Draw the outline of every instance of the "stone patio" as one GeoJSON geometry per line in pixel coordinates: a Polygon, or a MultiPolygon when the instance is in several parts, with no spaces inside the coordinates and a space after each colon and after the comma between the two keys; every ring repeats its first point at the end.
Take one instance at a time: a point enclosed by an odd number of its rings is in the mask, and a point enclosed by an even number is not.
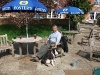
{"type": "Polygon", "coordinates": [[[74,40],[74,43],[72,44],[68,44],[69,48],[69,52],[66,54],[67,55],[60,58],[56,58],[55,67],[54,67],[51,65],[50,64],[48,68],[47,66],[41,64],[40,62],[31,62],[30,59],[31,59],[30,57],[26,57],[22,59],[18,60],[18,56],[20,55],[16,54],[15,57],[10,56],[12,55],[6,55],[1,57],[0,60],[0,75],[92,75],[93,69],[99,66],[100,66],[100,62],[94,61],[89,61],[89,46],[81,46],[77,44],[78,41],[79,43],[81,39],[83,35],[84,34],[77,34],[74,40]],[[73,60],[78,62],[76,67],[72,67],[70,64],[74,61],[73,60]]]}

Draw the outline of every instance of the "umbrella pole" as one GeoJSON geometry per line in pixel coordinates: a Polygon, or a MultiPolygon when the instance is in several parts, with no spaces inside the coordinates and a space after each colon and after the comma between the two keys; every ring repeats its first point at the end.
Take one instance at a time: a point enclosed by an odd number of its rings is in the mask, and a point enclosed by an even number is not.
{"type": "MultiPolygon", "coordinates": [[[[26,18],[26,29],[27,41],[28,41],[28,25],[27,16],[26,18]]],[[[28,46],[28,42],[27,44],[27,55],[29,55],[28,46]]]]}
{"type": "Polygon", "coordinates": [[[69,33],[70,31],[70,15],[69,17],[69,33]]]}
{"type": "Polygon", "coordinates": [[[26,33],[28,39],[28,25],[27,16],[26,18],[26,33]]]}

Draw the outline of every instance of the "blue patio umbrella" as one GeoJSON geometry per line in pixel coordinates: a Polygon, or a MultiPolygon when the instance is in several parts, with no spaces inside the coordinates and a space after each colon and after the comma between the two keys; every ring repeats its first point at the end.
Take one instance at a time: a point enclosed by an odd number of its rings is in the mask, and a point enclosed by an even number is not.
{"type": "Polygon", "coordinates": [[[11,11],[11,5],[12,5],[14,1],[12,1],[6,4],[7,5],[2,6],[2,11],[11,11]]]}
{"type": "MultiPolygon", "coordinates": [[[[36,12],[48,12],[48,10],[43,4],[36,0],[12,0],[12,1],[8,3],[3,6],[2,7],[2,11],[6,11],[15,12],[13,11],[21,12],[19,11],[26,12],[24,11],[29,12],[27,11],[36,12]]],[[[26,19],[26,34],[28,39],[28,23],[27,25],[28,21],[27,23],[27,16],[26,19]]],[[[27,54],[29,54],[28,49],[28,43],[27,46],[27,54]]]]}
{"type": "Polygon", "coordinates": [[[47,12],[48,10],[43,4],[36,0],[12,0],[12,1],[8,3],[3,6],[2,7],[2,11],[13,11],[11,12],[18,11],[30,11],[34,12],[32,11],[43,12],[47,12]]]}
{"type": "MultiPolygon", "coordinates": [[[[57,12],[59,14],[84,14],[83,10],[80,9],[76,7],[70,6],[65,6],[65,7],[58,9],[57,12]]],[[[70,30],[70,16],[69,18],[69,32],[70,30]]]]}

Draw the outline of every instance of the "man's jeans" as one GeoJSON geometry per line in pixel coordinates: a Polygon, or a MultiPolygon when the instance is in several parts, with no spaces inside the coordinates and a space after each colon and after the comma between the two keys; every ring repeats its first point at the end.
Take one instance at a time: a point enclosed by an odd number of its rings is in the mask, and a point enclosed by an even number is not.
{"type": "Polygon", "coordinates": [[[37,52],[37,56],[40,60],[44,54],[46,54],[50,47],[52,43],[55,44],[52,42],[48,41],[47,44],[42,45],[38,53],[37,52]]]}

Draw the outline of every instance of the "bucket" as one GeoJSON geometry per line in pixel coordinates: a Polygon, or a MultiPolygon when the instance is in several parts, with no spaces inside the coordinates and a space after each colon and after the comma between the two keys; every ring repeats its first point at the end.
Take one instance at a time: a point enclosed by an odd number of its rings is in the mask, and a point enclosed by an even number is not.
{"type": "Polygon", "coordinates": [[[76,67],[78,62],[74,60],[71,64],[72,67],[76,67]]]}
{"type": "Polygon", "coordinates": [[[93,75],[100,75],[100,66],[99,68],[95,68],[93,72],[93,75]]]}

